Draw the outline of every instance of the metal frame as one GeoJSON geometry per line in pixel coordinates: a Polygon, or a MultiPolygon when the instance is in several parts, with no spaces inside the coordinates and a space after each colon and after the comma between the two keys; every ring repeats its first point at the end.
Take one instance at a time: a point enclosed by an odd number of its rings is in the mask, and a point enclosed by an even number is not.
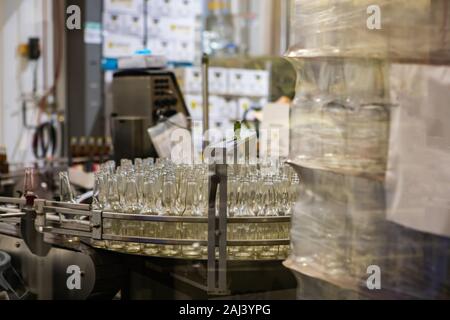
{"type": "MultiPolygon", "coordinates": [[[[67,207],[68,203],[61,203],[62,207],[57,207],[53,201],[50,206],[47,200],[35,199],[35,208],[37,215],[36,226],[44,232],[85,237],[95,240],[111,240],[127,242],[136,242],[150,244],[177,245],[188,245],[198,243],[202,245],[207,245],[210,249],[215,245],[216,248],[231,246],[255,246],[288,245],[290,240],[288,239],[266,240],[228,240],[227,235],[227,227],[228,223],[232,224],[249,223],[259,224],[270,223],[285,223],[290,222],[290,217],[261,217],[235,218],[217,217],[214,212],[213,219],[201,217],[164,216],[118,213],[86,209],[82,210],[74,205],[73,209],[67,207]],[[171,222],[208,224],[208,240],[151,238],[138,236],[122,236],[106,234],[103,230],[103,224],[105,219],[148,222],[159,222],[164,223],[171,222]],[[89,221],[68,219],[63,216],[68,215],[90,217],[89,221]],[[60,223],[60,228],[50,225],[60,223]]],[[[0,214],[0,218],[9,218],[8,214],[0,214]]],[[[226,212],[226,208],[222,208],[221,212],[226,212]]],[[[24,215],[24,213],[16,213],[19,215],[24,215]]]]}
{"type": "Polygon", "coordinates": [[[207,271],[208,275],[207,280],[208,292],[220,295],[228,293],[227,288],[227,178],[226,165],[221,165],[217,164],[210,167],[209,192],[208,215],[208,256],[207,271]],[[216,216],[216,201],[217,191],[219,194],[219,216],[217,220],[216,216]],[[216,251],[218,247],[218,260],[216,260],[216,251]]]}
{"type": "MultiPolygon", "coordinates": [[[[237,224],[242,223],[273,223],[290,222],[290,217],[227,218],[226,197],[227,178],[222,170],[227,166],[222,167],[216,167],[215,175],[211,176],[209,218],[197,217],[159,216],[119,213],[105,212],[94,210],[88,205],[73,204],[36,199],[32,211],[36,214],[35,225],[39,233],[45,233],[72,236],[96,240],[107,240],[167,245],[188,245],[198,243],[208,247],[207,274],[207,285],[196,284],[212,295],[224,295],[229,294],[227,280],[227,246],[252,246],[289,245],[289,239],[269,240],[227,240],[227,223],[237,224]],[[208,224],[208,240],[169,239],[157,238],[117,236],[105,234],[103,230],[103,224],[106,219],[160,222],[179,222],[208,224]],[[214,195],[218,189],[220,197],[220,208],[218,218],[215,212],[216,197],[214,195]],[[86,217],[90,220],[70,219],[66,216],[86,217]]],[[[28,214],[22,211],[10,213],[0,213],[0,221],[10,221],[15,218],[28,214]]],[[[25,199],[5,198],[0,198],[0,203],[14,204],[22,208],[25,204],[25,199]]]]}

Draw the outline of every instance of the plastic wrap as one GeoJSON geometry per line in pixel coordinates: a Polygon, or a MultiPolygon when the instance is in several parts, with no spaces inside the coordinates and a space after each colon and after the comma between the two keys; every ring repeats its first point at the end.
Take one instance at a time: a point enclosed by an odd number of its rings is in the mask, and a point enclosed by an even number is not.
{"type": "Polygon", "coordinates": [[[365,59],[319,58],[321,59],[293,59],[292,61],[298,72],[297,92],[291,114],[291,153],[297,161],[306,162],[310,165],[356,174],[375,176],[383,175],[386,168],[387,146],[388,142],[390,110],[393,106],[390,102],[389,93],[386,89],[388,85],[387,63],[381,60],[365,59]]]}
{"type": "MultiPolygon", "coordinates": [[[[383,181],[303,167],[298,169],[304,181],[303,188],[293,216],[291,236],[292,242],[292,253],[288,266],[299,272],[328,282],[343,290],[347,290],[371,297],[373,293],[367,286],[369,275],[367,271],[370,266],[379,266],[381,273],[381,298],[450,298],[450,272],[448,267],[450,251],[450,239],[409,229],[386,219],[385,204],[385,186],[383,181]]],[[[330,298],[331,292],[326,291],[321,298],[330,298]]]]}
{"type": "Polygon", "coordinates": [[[441,62],[450,60],[450,2],[446,0],[382,0],[374,2],[369,0],[317,0],[313,1],[297,0],[295,4],[295,13],[293,19],[293,41],[296,45],[291,48],[286,55],[290,57],[347,56],[384,57],[395,59],[420,60],[441,62]],[[380,30],[374,23],[379,16],[380,30]]]}
{"type": "Polygon", "coordinates": [[[368,30],[366,26],[368,1],[297,1],[294,33],[297,43],[286,55],[297,71],[296,96],[293,103],[291,117],[291,162],[302,179],[302,189],[294,211],[291,234],[292,254],[285,265],[298,272],[300,298],[421,298],[450,299],[450,184],[448,166],[450,155],[450,132],[447,128],[450,114],[450,77],[449,48],[447,19],[450,15],[450,1],[378,1],[383,19],[383,30],[368,30]],[[371,290],[367,284],[371,266],[377,266],[381,273],[381,290],[371,290]]]}
{"type": "Polygon", "coordinates": [[[333,283],[340,288],[357,292],[369,292],[366,286],[367,268],[372,265],[380,266],[382,274],[382,287],[388,297],[427,298],[450,298],[450,218],[448,161],[450,154],[450,133],[445,128],[448,120],[450,93],[447,86],[450,82],[450,67],[401,64],[393,64],[377,59],[350,59],[323,58],[315,59],[295,60],[300,75],[291,117],[292,143],[291,158],[303,182],[303,188],[294,212],[291,236],[293,248],[290,268],[333,283]]]}

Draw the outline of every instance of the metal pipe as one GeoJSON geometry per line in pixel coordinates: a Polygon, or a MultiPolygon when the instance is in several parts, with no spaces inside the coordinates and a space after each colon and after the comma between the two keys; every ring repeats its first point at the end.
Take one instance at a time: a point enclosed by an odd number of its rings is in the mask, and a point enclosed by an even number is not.
{"type": "Polygon", "coordinates": [[[21,212],[19,213],[12,213],[0,214],[0,219],[13,218],[17,218],[22,217],[26,215],[26,213],[21,212]]]}
{"type": "Polygon", "coordinates": [[[65,223],[72,223],[81,225],[86,226],[90,226],[90,221],[79,220],[67,219],[63,217],[57,215],[47,214],[46,216],[46,220],[54,222],[65,223]]]}
{"type": "Polygon", "coordinates": [[[13,204],[21,205],[25,205],[26,201],[24,198],[14,198],[4,197],[0,197],[0,203],[13,204]]]}
{"type": "Polygon", "coordinates": [[[49,210],[54,211],[58,214],[62,214],[78,216],[84,216],[89,217],[91,216],[91,212],[89,211],[87,211],[72,209],[60,207],[49,206],[46,206],[45,205],[44,210],[49,210]]]}
{"type": "MultiPolygon", "coordinates": [[[[4,207],[0,207],[0,212],[10,213],[20,213],[21,211],[20,209],[12,208],[4,207]]],[[[0,214],[1,216],[1,213],[0,214]]]]}

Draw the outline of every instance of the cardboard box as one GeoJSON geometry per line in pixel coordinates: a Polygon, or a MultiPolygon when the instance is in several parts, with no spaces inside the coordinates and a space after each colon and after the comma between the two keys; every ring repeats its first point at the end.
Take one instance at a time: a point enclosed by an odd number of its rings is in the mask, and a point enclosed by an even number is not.
{"type": "Polygon", "coordinates": [[[227,94],[228,90],[228,70],[224,68],[210,68],[209,73],[209,89],[211,94],[223,95],[227,94]]]}
{"type": "Polygon", "coordinates": [[[251,99],[247,98],[240,98],[237,103],[238,105],[237,116],[237,120],[242,121],[244,118],[245,112],[249,110],[253,105],[254,103],[251,99]]]}
{"type": "MultiPolygon", "coordinates": [[[[141,13],[143,12],[144,0],[105,0],[104,3],[104,11],[105,13],[128,14],[134,15],[135,14],[141,13]]],[[[148,2],[152,2],[154,1],[150,1],[148,2]]]]}
{"type": "Polygon", "coordinates": [[[161,25],[161,18],[157,17],[150,17],[150,15],[147,19],[148,37],[151,38],[160,38],[163,33],[163,31],[161,25]]]}
{"type": "Polygon", "coordinates": [[[202,80],[201,69],[199,68],[193,67],[191,68],[185,68],[184,71],[184,76],[185,90],[188,94],[189,93],[201,94],[202,88],[202,80]]]}
{"type": "Polygon", "coordinates": [[[186,94],[185,96],[186,104],[192,120],[195,121],[202,121],[202,97],[198,95],[192,95],[186,94]]]}
{"type": "Polygon", "coordinates": [[[178,41],[174,41],[174,48],[175,46],[174,55],[174,60],[172,61],[193,63],[195,61],[196,55],[195,44],[193,41],[185,40],[176,40],[178,41]]]}
{"type": "Polygon", "coordinates": [[[124,28],[124,16],[120,14],[112,13],[104,13],[103,16],[103,27],[104,31],[111,33],[120,33],[124,28]]]}
{"type": "Polygon", "coordinates": [[[144,35],[144,16],[142,15],[136,14],[138,15],[126,15],[122,17],[123,23],[123,30],[125,34],[137,36],[142,38],[144,35]]]}
{"type": "Polygon", "coordinates": [[[172,0],[171,3],[171,13],[173,17],[195,17],[201,15],[202,11],[202,1],[194,0],[172,0]]]}
{"type": "Polygon", "coordinates": [[[152,0],[147,2],[147,9],[149,16],[154,17],[160,18],[164,17],[168,17],[172,16],[172,5],[171,5],[173,0],[152,0]]]}
{"type": "Polygon", "coordinates": [[[189,18],[161,18],[161,30],[165,38],[173,40],[195,41],[196,23],[195,19],[189,18]]]}
{"type": "Polygon", "coordinates": [[[247,93],[245,80],[246,70],[242,69],[228,69],[228,94],[234,96],[242,96],[247,94],[245,93],[247,93]]]}
{"type": "Polygon", "coordinates": [[[229,118],[228,116],[229,121],[234,122],[242,119],[239,119],[239,107],[238,100],[234,99],[232,99],[227,102],[227,109],[229,113],[229,118]]]}
{"type": "Polygon", "coordinates": [[[116,58],[129,56],[133,55],[137,51],[143,49],[142,39],[138,37],[108,33],[104,38],[103,47],[103,56],[110,58],[116,58]]]}
{"type": "Polygon", "coordinates": [[[266,97],[269,95],[270,85],[270,81],[269,72],[264,70],[247,70],[245,73],[244,80],[246,84],[245,88],[246,94],[252,97],[266,97]]]}

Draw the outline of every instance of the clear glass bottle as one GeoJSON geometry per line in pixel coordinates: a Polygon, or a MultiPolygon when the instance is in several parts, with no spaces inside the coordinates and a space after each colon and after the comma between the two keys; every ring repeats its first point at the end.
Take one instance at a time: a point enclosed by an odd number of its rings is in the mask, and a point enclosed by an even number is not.
{"type": "Polygon", "coordinates": [[[61,172],[59,173],[60,191],[60,198],[61,202],[74,203],[76,203],[71,184],[69,178],[68,172],[61,172]]]}
{"type": "MultiPolygon", "coordinates": [[[[125,178],[125,190],[123,204],[123,208],[126,213],[139,214],[141,211],[139,191],[137,183],[134,177],[130,176],[125,178]]],[[[123,229],[124,233],[122,235],[130,237],[142,236],[143,232],[142,228],[142,224],[138,221],[125,221],[123,229]]],[[[141,244],[137,243],[129,242],[126,247],[126,251],[130,253],[137,253],[141,251],[141,244]]]]}
{"type": "MultiPolygon", "coordinates": [[[[154,176],[150,175],[145,178],[144,187],[143,214],[153,215],[157,215],[155,208],[156,206],[156,198],[158,195],[158,190],[156,190],[155,180],[154,176]]],[[[145,222],[143,226],[143,236],[148,238],[152,238],[154,239],[160,237],[159,230],[159,222],[145,222]]],[[[158,245],[152,244],[143,244],[143,252],[147,255],[156,255],[159,253],[159,249],[158,245]]]]}
{"type": "MultiPolygon", "coordinates": [[[[254,213],[249,204],[250,193],[250,181],[248,177],[242,176],[237,182],[239,186],[237,193],[237,198],[238,208],[235,217],[242,218],[255,217],[254,213]]],[[[254,223],[241,222],[232,225],[231,232],[231,237],[236,240],[254,240],[257,235],[257,229],[254,223]]],[[[250,246],[242,246],[238,247],[236,252],[233,252],[234,257],[241,259],[251,259],[255,257],[254,247],[250,246]]],[[[244,167],[240,167],[242,173],[246,172],[244,167]]]]}
{"type": "MultiPolygon", "coordinates": [[[[103,210],[106,199],[106,192],[104,183],[103,178],[101,173],[95,173],[94,182],[93,194],[92,207],[93,210],[103,210]]],[[[92,239],[91,242],[92,245],[99,248],[103,248],[107,247],[107,241],[101,241],[92,239]]],[[[111,227],[110,223],[104,221],[104,229],[110,229],[111,227]]]]}
{"type": "MultiPolygon", "coordinates": [[[[267,217],[274,217],[278,216],[278,205],[280,205],[277,195],[278,195],[277,185],[279,184],[279,180],[277,176],[269,176],[269,175],[264,178],[263,187],[263,201],[264,207],[262,212],[262,216],[267,217]]],[[[258,239],[263,240],[277,239],[281,231],[277,223],[262,223],[258,225],[258,239]]],[[[271,258],[278,256],[278,246],[262,246],[258,252],[258,256],[266,259],[271,258]]]]}
{"type": "MultiPolygon", "coordinates": [[[[122,212],[121,199],[121,195],[119,185],[119,179],[122,177],[118,174],[113,174],[104,176],[105,181],[104,181],[107,194],[104,204],[104,210],[112,212],[122,212]]],[[[111,219],[111,233],[114,235],[122,235],[123,224],[120,220],[116,219],[111,219]]],[[[107,245],[110,249],[120,251],[125,248],[125,243],[118,241],[108,241],[107,245]]]]}
{"type": "MultiPolygon", "coordinates": [[[[197,209],[201,206],[202,196],[202,190],[203,176],[196,176],[194,171],[187,179],[186,206],[185,216],[200,217],[204,216],[204,211],[197,209]]],[[[204,228],[204,224],[190,223],[182,225],[183,232],[182,233],[184,239],[189,239],[202,240],[202,238],[205,238],[204,232],[206,231],[204,228]]],[[[201,257],[202,253],[202,249],[198,243],[193,244],[184,246],[182,251],[184,256],[192,258],[196,258],[201,257]]]]}
{"type": "MultiPolygon", "coordinates": [[[[162,205],[163,215],[169,216],[174,215],[175,209],[176,197],[176,193],[175,176],[168,172],[167,171],[163,177],[162,205]]],[[[181,228],[181,223],[175,222],[167,222],[162,224],[161,225],[162,230],[164,238],[173,239],[177,239],[181,238],[182,231],[181,228]]],[[[179,255],[181,249],[179,245],[164,245],[162,250],[162,254],[166,256],[175,256],[179,255]]]]}

